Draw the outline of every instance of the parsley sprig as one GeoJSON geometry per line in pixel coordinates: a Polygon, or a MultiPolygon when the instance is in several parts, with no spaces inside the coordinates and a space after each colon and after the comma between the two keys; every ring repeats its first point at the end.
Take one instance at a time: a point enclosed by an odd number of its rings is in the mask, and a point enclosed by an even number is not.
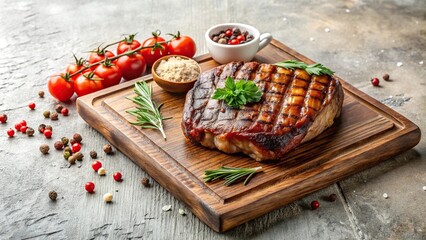
{"type": "Polygon", "coordinates": [[[297,69],[295,68],[304,69],[308,74],[313,75],[321,75],[325,74],[331,76],[335,73],[334,72],[326,67],[319,63],[308,65],[305,63],[300,61],[292,60],[288,60],[286,61],[280,62],[273,64],[276,66],[282,67],[288,69],[297,69]]]}
{"type": "Polygon", "coordinates": [[[246,185],[254,174],[261,171],[262,167],[248,168],[238,168],[222,166],[220,168],[212,170],[205,170],[205,174],[203,177],[206,183],[207,182],[213,181],[219,179],[223,179],[225,180],[224,185],[228,186],[234,183],[238,180],[244,177],[245,177],[245,180],[243,184],[246,185]]]}
{"type": "Polygon", "coordinates": [[[248,103],[259,102],[262,96],[262,91],[257,87],[253,81],[245,80],[240,80],[236,82],[232,78],[228,76],[225,83],[225,87],[216,89],[212,97],[214,99],[221,100],[225,100],[226,104],[233,108],[240,108],[248,103]]]}

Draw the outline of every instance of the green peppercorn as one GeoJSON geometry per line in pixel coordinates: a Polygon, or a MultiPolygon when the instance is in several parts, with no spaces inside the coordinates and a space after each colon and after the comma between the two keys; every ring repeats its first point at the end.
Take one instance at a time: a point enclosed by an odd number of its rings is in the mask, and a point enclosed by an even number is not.
{"type": "Polygon", "coordinates": [[[66,137],[62,137],[61,140],[64,146],[68,145],[69,141],[70,140],[66,137]]]}
{"type": "Polygon", "coordinates": [[[67,151],[65,151],[63,155],[64,159],[67,160],[68,160],[71,155],[71,153],[67,151]]]}
{"type": "Polygon", "coordinates": [[[50,111],[46,110],[48,111],[44,111],[43,114],[43,116],[46,118],[50,118],[50,111]]]}
{"type": "Polygon", "coordinates": [[[72,149],[68,146],[67,145],[64,149],[64,152],[70,152],[68,153],[72,154],[72,149]]]}

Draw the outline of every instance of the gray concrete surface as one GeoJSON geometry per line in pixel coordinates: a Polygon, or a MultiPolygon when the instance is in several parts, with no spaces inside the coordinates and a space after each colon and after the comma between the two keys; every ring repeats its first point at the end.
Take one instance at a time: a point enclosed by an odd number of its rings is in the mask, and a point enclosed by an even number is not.
{"type": "Polygon", "coordinates": [[[381,164],[304,198],[292,204],[223,234],[215,233],[190,213],[186,216],[178,215],[178,209],[186,207],[156,183],[149,189],[143,188],[139,181],[146,173],[119,152],[112,156],[101,155],[108,172],[105,178],[94,174],[87,159],[80,165],[69,167],[59,153],[52,149],[48,156],[42,156],[38,150],[39,144],[46,143],[52,145],[56,139],[78,132],[83,135],[83,151],[87,153],[94,148],[100,153],[105,139],[82,120],[76,112],[74,101],[65,105],[70,108],[70,115],[55,122],[43,119],[42,112],[48,109],[52,110],[57,102],[48,95],[43,99],[38,99],[37,92],[45,89],[48,76],[61,71],[72,61],[72,52],[84,56],[84,52],[101,43],[118,40],[121,34],[139,32],[139,39],[146,38],[154,29],[160,29],[165,33],[178,30],[193,37],[198,45],[197,56],[207,52],[202,34],[212,25],[224,22],[241,22],[253,25],[263,32],[270,32],[275,38],[305,55],[329,67],[345,80],[377,99],[382,101],[417,124],[425,136],[426,122],[426,1],[403,0],[385,1],[362,0],[330,1],[170,1],[19,1],[0,1],[0,112],[9,114],[9,122],[0,126],[0,239],[426,239],[426,191],[421,190],[426,184],[426,142],[424,138],[414,149],[386,161],[381,164]],[[22,119],[26,119],[29,125],[36,128],[40,123],[51,123],[54,129],[53,138],[49,141],[37,133],[32,139],[20,134],[11,139],[6,136],[6,130],[22,119]],[[371,86],[369,78],[379,77],[388,72],[393,81],[383,82],[379,88],[371,86]],[[83,186],[86,181],[96,181],[96,194],[90,195],[85,193],[83,186]],[[114,204],[105,205],[101,196],[108,191],[114,193],[114,204]],[[125,180],[120,183],[114,182],[111,176],[113,171],[122,171],[125,180]],[[321,207],[314,212],[306,208],[313,199],[320,199],[321,207]],[[338,193],[338,202],[330,203],[321,199],[331,193],[338,193]],[[52,189],[58,192],[58,200],[52,203],[47,196],[52,189]],[[31,101],[38,103],[36,111],[28,111],[27,104],[31,101]],[[172,212],[162,212],[161,207],[168,204],[172,204],[172,212]],[[387,200],[381,196],[384,192],[390,196],[387,200]],[[397,62],[404,64],[397,68],[397,62]]]}

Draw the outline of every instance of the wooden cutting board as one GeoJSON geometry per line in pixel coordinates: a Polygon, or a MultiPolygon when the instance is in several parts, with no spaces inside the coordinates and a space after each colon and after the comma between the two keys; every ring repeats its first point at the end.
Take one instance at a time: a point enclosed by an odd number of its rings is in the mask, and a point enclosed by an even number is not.
{"type": "MultiPolygon", "coordinates": [[[[152,81],[151,74],[145,77],[78,98],[77,103],[78,112],[87,123],[96,129],[117,148],[131,159],[177,198],[186,203],[188,208],[199,218],[214,230],[220,232],[225,231],[296,200],[310,193],[325,187],[415,146],[420,140],[420,131],[417,126],[401,115],[340,79],[345,91],[345,98],[341,117],[335,124],[315,139],[298,147],[288,155],[284,161],[278,162],[259,163],[248,157],[239,154],[229,155],[192,144],[184,137],[180,125],[185,95],[167,93],[152,81]],[[159,103],[164,103],[162,110],[164,117],[174,117],[164,122],[168,141],[163,140],[159,131],[139,128],[128,123],[135,119],[125,111],[136,106],[125,98],[133,96],[133,83],[143,79],[152,83],[154,100],[159,103]],[[221,166],[246,167],[262,166],[264,171],[256,175],[248,185],[237,184],[229,187],[224,186],[222,181],[206,184],[202,178],[205,169],[216,169],[221,166]]],[[[271,44],[257,54],[254,60],[259,62],[273,63],[289,59],[296,59],[309,63],[314,62],[303,56],[274,39],[271,44]]],[[[207,54],[196,58],[204,71],[212,68],[218,65],[207,54]]]]}

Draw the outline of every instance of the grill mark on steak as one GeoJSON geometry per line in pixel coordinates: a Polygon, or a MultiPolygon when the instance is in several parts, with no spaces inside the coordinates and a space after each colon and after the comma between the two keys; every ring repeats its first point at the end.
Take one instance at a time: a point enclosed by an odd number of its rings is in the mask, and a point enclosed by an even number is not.
{"type": "Polygon", "coordinates": [[[339,114],[343,99],[343,93],[340,85],[337,80],[327,75],[311,76],[303,69],[286,69],[269,64],[261,64],[254,62],[245,63],[241,62],[232,62],[201,74],[193,89],[188,92],[186,99],[182,124],[184,133],[192,142],[199,143],[209,147],[216,147],[226,152],[243,151],[258,160],[279,158],[285,153],[300,144],[316,117],[335,97],[336,88],[339,88],[339,97],[332,106],[339,111],[326,115],[331,118],[339,114]],[[228,75],[237,80],[253,80],[263,93],[260,103],[249,104],[239,109],[232,109],[221,100],[220,101],[210,98],[217,88],[223,88],[228,75]]]}

